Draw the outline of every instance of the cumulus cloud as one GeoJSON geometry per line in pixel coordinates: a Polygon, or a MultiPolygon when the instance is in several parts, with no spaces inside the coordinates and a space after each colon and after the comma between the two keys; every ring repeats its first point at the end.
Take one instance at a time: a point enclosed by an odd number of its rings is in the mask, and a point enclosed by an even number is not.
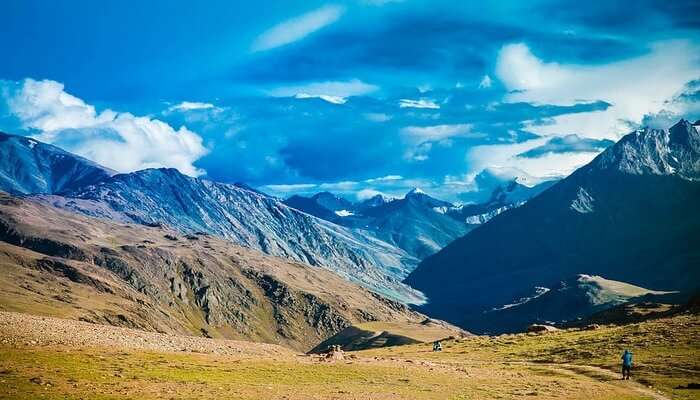
{"type": "Polygon", "coordinates": [[[435,101],[426,99],[413,100],[411,99],[400,99],[399,104],[400,108],[408,108],[431,109],[439,109],[440,107],[435,101]]]}
{"type": "Polygon", "coordinates": [[[0,81],[2,88],[2,97],[10,114],[18,119],[21,128],[31,131],[37,139],[57,145],[120,172],[129,172],[145,168],[164,167],[173,167],[190,176],[197,176],[205,173],[192,164],[208,152],[200,136],[184,127],[176,130],[166,123],[159,120],[106,110],[99,112],[91,105],[65,91],[62,83],[49,80],[37,81],[30,78],[20,82],[0,81]]]}
{"type": "Polygon", "coordinates": [[[466,159],[470,169],[470,174],[474,175],[485,169],[500,170],[504,173],[511,174],[513,178],[523,178],[533,184],[548,180],[567,176],[575,170],[591,161],[600,152],[597,150],[559,153],[555,152],[546,152],[540,153],[537,149],[546,148],[549,138],[537,138],[519,143],[507,144],[482,145],[471,148],[467,153],[466,159]],[[537,157],[531,157],[525,156],[531,151],[538,153],[537,157]]]}
{"type": "Polygon", "coordinates": [[[345,10],[344,6],[334,5],[328,5],[288,20],[274,26],[259,36],[253,44],[252,51],[264,51],[279,47],[300,40],[313,33],[336,21],[341,17],[345,10]]]}
{"type": "Polygon", "coordinates": [[[575,133],[585,137],[617,139],[639,125],[645,115],[660,112],[667,101],[683,89],[687,82],[700,77],[700,45],[681,40],[658,42],[652,45],[648,53],[640,56],[602,65],[581,65],[546,62],[534,55],[528,46],[522,43],[505,45],[499,52],[496,68],[496,75],[511,93],[506,96],[506,102],[527,102],[541,104],[570,105],[588,101],[604,101],[612,105],[605,110],[557,116],[547,121],[532,121],[526,128],[535,133],[545,135],[559,135],[575,133]]]}

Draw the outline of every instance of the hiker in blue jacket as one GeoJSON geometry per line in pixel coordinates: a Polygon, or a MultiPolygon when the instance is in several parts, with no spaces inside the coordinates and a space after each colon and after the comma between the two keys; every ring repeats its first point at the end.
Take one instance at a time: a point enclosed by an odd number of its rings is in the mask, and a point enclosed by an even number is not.
{"type": "Polygon", "coordinates": [[[632,366],[632,352],[628,350],[625,350],[621,358],[622,360],[622,379],[625,380],[629,380],[632,366]]]}

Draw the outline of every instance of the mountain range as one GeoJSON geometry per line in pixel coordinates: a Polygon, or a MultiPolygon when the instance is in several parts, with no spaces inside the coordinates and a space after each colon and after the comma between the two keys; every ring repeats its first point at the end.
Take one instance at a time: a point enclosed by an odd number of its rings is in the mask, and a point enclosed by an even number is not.
{"type": "MultiPolygon", "coordinates": [[[[629,134],[597,156],[594,160],[521,206],[504,212],[424,260],[404,281],[425,293],[430,301],[419,309],[432,316],[445,319],[472,331],[515,331],[524,328],[527,318],[510,318],[506,322],[491,310],[533,297],[533,293],[551,291],[583,274],[659,291],[678,291],[690,295],[700,287],[700,213],[695,206],[700,199],[700,124],[682,120],[668,130],[644,128],[629,134]]],[[[525,308],[526,302],[519,302],[509,313],[525,308]]],[[[580,310],[573,306],[567,313],[575,316],[580,310]]]]}
{"type": "Polygon", "coordinates": [[[422,294],[399,282],[417,265],[419,260],[400,249],[363,231],[346,228],[298,211],[285,205],[276,199],[242,185],[223,184],[186,176],[173,169],[148,169],[122,175],[80,157],[30,138],[3,134],[0,150],[4,156],[0,162],[0,189],[13,194],[32,194],[35,199],[78,213],[116,221],[168,227],[186,234],[209,233],[246,247],[314,266],[327,266],[340,275],[388,297],[407,303],[418,303],[422,301],[422,294]]]}
{"type": "Polygon", "coordinates": [[[286,205],[342,226],[365,230],[378,238],[403,250],[420,260],[433,254],[454,240],[503,211],[520,205],[549,186],[554,182],[546,182],[533,187],[528,187],[513,180],[509,180],[496,187],[488,200],[480,204],[458,205],[432,197],[415,187],[402,198],[387,198],[380,195],[355,203],[328,192],[320,192],[311,197],[295,195],[284,201],[286,205]]]}
{"type": "Polygon", "coordinates": [[[330,270],[266,255],[205,233],[187,235],[165,227],[151,227],[83,216],[61,210],[31,198],[19,198],[0,193],[0,309],[169,333],[250,340],[281,344],[297,350],[306,351],[325,339],[354,324],[376,321],[387,321],[421,323],[426,317],[410,310],[406,305],[386,299],[342,278],[330,270]]]}

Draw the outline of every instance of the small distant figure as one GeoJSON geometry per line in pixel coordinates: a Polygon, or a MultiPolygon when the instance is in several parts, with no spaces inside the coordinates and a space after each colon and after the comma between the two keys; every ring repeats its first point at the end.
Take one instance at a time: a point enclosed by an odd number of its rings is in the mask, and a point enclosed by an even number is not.
{"type": "Polygon", "coordinates": [[[433,350],[434,352],[438,352],[442,351],[442,347],[440,341],[435,341],[433,344],[433,350]]]}
{"type": "Polygon", "coordinates": [[[623,354],[621,358],[622,360],[622,379],[625,380],[629,380],[632,367],[632,359],[633,357],[632,352],[626,349],[623,354]]]}

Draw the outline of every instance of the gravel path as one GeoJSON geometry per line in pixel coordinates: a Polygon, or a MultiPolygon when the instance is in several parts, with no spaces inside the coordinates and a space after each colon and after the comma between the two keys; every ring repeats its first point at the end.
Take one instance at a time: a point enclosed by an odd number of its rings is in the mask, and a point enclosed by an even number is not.
{"type": "Polygon", "coordinates": [[[70,320],[8,312],[0,312],[0,341],[1,345],[20,346],[47,346],[54,345],[82,347],[103,347],[130,350],[177,352],[191,352],[246,356],[292,357],[295,353],[278,345],[230,340],[210,339],[191,336],[180,336],[148,332],[137,330],[70,320]]]}

